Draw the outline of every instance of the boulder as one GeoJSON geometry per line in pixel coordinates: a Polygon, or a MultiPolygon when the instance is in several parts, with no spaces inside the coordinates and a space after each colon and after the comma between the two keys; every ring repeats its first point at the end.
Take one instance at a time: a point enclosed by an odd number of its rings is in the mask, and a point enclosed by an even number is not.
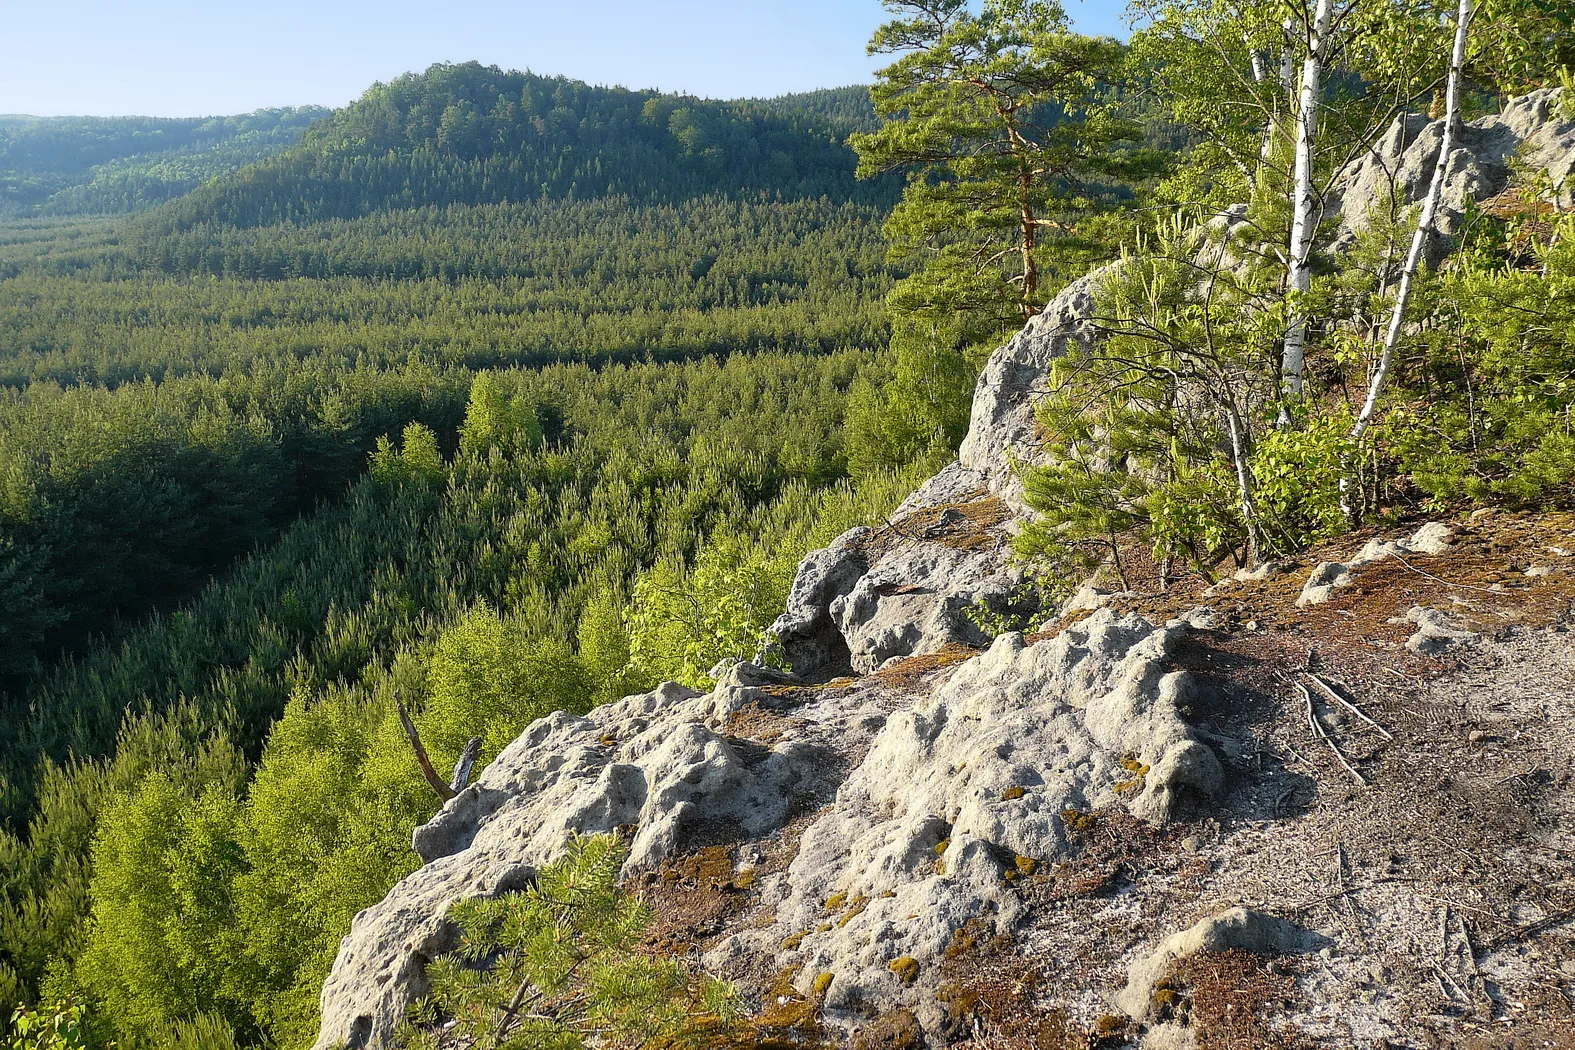
{"type": "Polygon", "coordinates": [[[869,674],[895,659],[935,652],[953,643],[976,647],[986,645],[991,639],[969,615],[970,607],[989,600],[1006,601],[1021,577],[1004,565],[999,553],[955,549],[939,543],[906,543],[886,556],[845,594],[830,602],[829,613],[845,642],[854,670],[869,674]]]}
{"type": "Polygon", "coordinates": [[[1390,624],[1414,624],[1417,629],[1406,642],[1406,648],[1410,651],[1422,655],[1436,656],[1456,646],[1473,644],[1481,640],[1481,634],[1461,628],[1454,617],[1444,612],[1420,606],[1413,606],[1405,616],[1390,620],[1390,624]]]}
{"type": "Polygon", "coordinates": [[[939,963],[956,930],[975,919],[1008,931],[1025,913],[1011,877],[1068,854],[1073,846],[1063,811],[1089,812],[1118,802],[1151,821],[1168,820],[1184,790],[1207,796],[1219,787],[1223,773],[1214,752],[1199,740],[1181,714],[1181,703],[1196,686],[1185,672],[1170,670],[1171,651],[1185,627],[1156,628],[1140,617],[1101,610],[1053,639],[1030,645],[1018,632],[1002,636],[984,654],[965,662],[931,699],[892,714],[829,807],[805,830],[771,928],[734,934],[709,952],[707,962],[725,972],[764,952],[798,966],[805,992],[818,974],[832,974],[824,1007],[852,1019],[861,1001],[906,1006],[930,1029],[942,1023],[934,992],[940,980],[939,963]]]}
{"type": "Polygon", "coordinates": [[[799,565],[783,612],[768,630],[773,641],[758,662],[775,652],[800,676],[811,677],[842,673],[850,669],[848,645],[830,611],[831,604],[850,592],[869,569],[867,548],[873,531],[863,526],[840,535],[829,547],[810,553],[799,565]]]}
{"type": "Polygon", "coordinates": [[[1317,605],[1329,600],[1337,590],[1350,584],[1356,570],[1394,556],[1433,555],[1444,553],[1454,543],[1455,533],[1446,523],[1432,522],[1421,527],[1410,537],[1386,541],[1373,538],[1349,562],[1322,562],[1315,567],[1305,583],[1296,603],[1298,607],[1317,605]]]}
{"type": "MultiPolygon", "coordinates": [[[[1575,181],[1569,178],[1575,167],[1575,120],[1556,116],[1557,90],[1544,89],[1511,100],[1500,114],[1485,116],[1466,125],[1449,160],[1438,220],[1440,230],[1448,235],[1458,231],[1470,204],[1498,195],[1509,185],[1515,160],[1548,173],[1559,192],[1560,205],[1575,207],[1575,181]]],[[[1341,214],[1337,248],[1349,247],[1376,211],[1408,207],[1421,201],[1428,189],[1443,133],[1443,121],[1410,114],[1397,118],[1373,149],[1338,178],[1331,189],[1332,204],[1341,214]]]]}
{"type": "Polygon", "coordinates": [[[1115,998],[1117,1006],[1128,1016],[1141,1022],[1152,1016],[1156,986],[1171,973],[1177,963],[1202,953],[1240,950],[1269,956],[1304,953],[1315,950],[1326,943],[1324,939],[1284,919],[1253,910],[1237,907],[1199,921],[1191,927],[1166,937],[1149,952],[1136,959],[1129,967],[1127,984],[1115,998]]]}
{"type": "Polygon", "coordinates": [[[813,794],[838,762],[832,744],[856,746],[873,731],[857,693],[813,731],[790,736],[768,748],[728,736],[729,715],[749,705],[770,701],[743,664],[704,696],[672,684],[601,707],[584,717],[558,712],[536,721],[430,821],[415,830],[412,843],[424,866],[397,884],[383,901],[357,914],[322,992],[322,1022],[315,1048],[325,1050],[336,1045],[387,1047],[408,1006],[428,990],[423,968],[437,955],[454,948],[454,931],[446,913],[459,900],[525,888],[536,866],[555,858],[573,835],[622,831],[632,836],[625,874],[656,866],[708,828],[723,826],[744,837],[762,837],[782,827],[795,798],[813,794]]]}
{"type": "Polygon", "coordinates": [[[1036,462],[1038,441],[1033,402],[1042,394],[1051,363],[1075,347],[1087,347],[1097,336],[1093,323],[1096,308],[1095,291],[1111,270],[1107,266],[1067,286],[1015,336],[990,356],[976,383],[969,430],[958,452],[961,465],[983,477],[990,491],[1021,512],[1026,512],[1018,464],[1036,462]]]}

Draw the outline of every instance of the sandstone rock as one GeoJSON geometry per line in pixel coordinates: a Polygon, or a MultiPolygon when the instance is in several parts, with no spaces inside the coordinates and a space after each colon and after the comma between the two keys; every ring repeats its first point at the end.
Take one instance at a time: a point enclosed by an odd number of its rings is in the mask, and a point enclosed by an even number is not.
{"type": "MultiPolygon", "coordinates": [[[[1540,90],[1510,101],[1502,113],[1484,117],[1467,124],[1448,163],[1438,222],[1441,232],[1453,235],[1458,229],[1470,202],[1479,202],[1504,191],[1510,180],[1512,159],[1546,171],[1557,185],[1562,185],[1561,203],[1569,207],[1575,187],[1568,178],[1575,165],[1575,120],[1554,118],[1555,91],[1540,90]]],[[[1373,151],[1337,179],[1330,193],[1340,212],[1341,231],[1336,248],[1349,246],[1375,209],[1390,209],[1392,201],[1404,207],[1419,202],[1427,192],[1444,125],[1413,113],[1397,119],[1373,151]]]]}
{"type": "Polygon", "coordinates": [[[769,748],[727,738],[725,731],[730,713],[771,699],[750,682],[771,674],[740,664],[708,695],[672,684],[604,706],[583,717],[558,712],[535,722],[432,820],[414,831],[413,846],[426,864],[394,887],[384,900],[359,914],[342,944],[322,997],[323,1021],[315,1047],[325,1050],[338,1042],[386,1048],[408,1005],[426,992],[424,966],[454,943],[446,911],[457,900],[522,888],[536,866],[557,856],[571,836],[634,828],[626,873],[654,866],[683,846],[692,832],[720,824],[749,839],[766,835],[783,826],[794,798],[814,794],[838,760],[835,747],[858,747],[882,722],[862,705],[868,694],[856,692],[822,722],[769,748]]]}
{"type": "Polygon", "coordinates": [[[1116,1004],[1129,1016],[1140,1021],[1151,1017],[1156,985],[1171,972],[1178,962],[1204,952],[1220,952],[1235,949],[1266,955],[1298,954],[1316,950],[1324,940],[1285,920],[1259,912],[1237,907],[1200,921],[1191,927],[1165,938],[1151,952],[1136,959],[1129,967],[1127,985],[1116,997],[1116,1004]]]}
{"type": "Polygon", "coordinates": [[[1070,835],[1060,814],[1069,808],[1085,812],[1123,800],[1136,815],[1166,820],[1184,789],[1205,795],[1219,788],[1222,772],[1214,753],[1197,739],[1180,714],[1180,703],[1194,686],[1187,673],[1168,670],[1171,648],[1186,628],[1156,628],[1141,618],[1102,610],[1053,639],[1029,646],[1020,633],[1002,636],[985,653],[963,664],[930,701],[893,713],[828,809],[803,833],[772,928],[733,935],[708,953],[708,963],[723,970],[789,942],[806,983],[819,972],[834,974],[825,1005],[834,1015],[863,1001],[908,1005],[928,1027],[941,1023],[934,995],[941,956],[959,926],[981,917],[1003,931],[1019,920],[1024,907],[1004,874],[1021,858],[1041,863],[1067,853],[1070,835]],[[914,960],[909,980],[891,970],[894,960],[914,960]]]}
{"type": "Polygon", "coordinates": [[[907,498],[893,515],[893,520],[900,520],[922,509],[967,503],[987,495],[989,491],[988,478],[983,472],[963,466],[960,462],[954,461],[939,472],[907,498]]]}
{"type": "Polygon", "coordinates": [[[1087,346],[1096,336],[1092,323],[1095,312],[1094,290],[1110,271],[1108,266],[1069,285],[1005,345],[991,355],[976,384],[969,431],[960,448],[959,460],[963,467],[983,475],[991,492],[1021,511],[1026,509],[1022,501],[1022,483],[1015,468],[1016,462],[1034,462],[1037,443],[1034,401],[1041,395],[1050,364],[1074,346],[1087,346]]]}
{"type": "Polygon", "coordinates": [[[1420,554],[1435,555],[1447,551],[1454,540],[1454,532],[1445,523],[1433,522],[1420,527],[1412,536],[1402,539],[1387,541],[1372,539],[1347,563],[1323,562],[1316,566],[1305,583],[1296,603],[1299,608],[1326,602],[1337,589],[1349,585],[1356,570],[1396,555],[1403,557],[1420,554]]]}
{"type": "Polygon", "coordinates": [[[891,660],[917,654],[935,652],[954,642],[971,646],[987,645],[989,637],[967,614],[968,607],[982,601],[1007,599],[1020,577],[1004,565],[1000,552],[955,549],[938,543],[907,544],[886,555],[872,571],[858,580],[851,590],[830,602],[829,613],[847,646],[854,670],[864,673],[875,671],[891,660]]]}
{"type": "Polygon", "coordinates": [[[840,536],[827,548],[812,552],[799,565],[783,612],[770,628],[775,647],[795,673],[807,677],[838,673],[847,668],[849,660],[848,646],[830,612],[831,603],[850,592],[869,569],[866,547],[872,531],[860,526],[840,536]]]}
{"type": "Polygon", "coordinates": [[[1437,655],[1457,645],[1474,643],[1480,640],[1480,635],[1474,632],[1457,628],[1455,619],[1447,613],[1414,605],[1404,617],[1390,619],[1391,624],[1415,624],[1418,630],[1406,641],[1406,649],[1424,655],[1437,655]]]}
{"type": "Polygon", "coordinates": [[[1256,567],[1238,569],[1231,578],[1240,582],[1253,582],[1266,580],[1284,574],[1290,570],[1294,562],[1288,559],[1272,559],[1261,562],[1256,567]]]}
{"type": "Polygon", "coordinates": [[[1114,592],[1099,587],[1090,582],[1085,582],[1076,592],[1064,600],[1057,611],[1059,617],[1063,617],[1076,612],[1091,611],[1107,607],[1122,600],[1138,597],[1137,592],[1127,591],[1114,592]]]}

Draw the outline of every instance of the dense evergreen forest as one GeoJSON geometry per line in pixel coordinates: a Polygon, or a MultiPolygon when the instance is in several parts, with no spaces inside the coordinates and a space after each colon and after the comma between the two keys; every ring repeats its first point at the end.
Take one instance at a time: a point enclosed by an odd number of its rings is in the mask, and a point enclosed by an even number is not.
{"type": "MultiPolygon", "coordinates": [[[[595,704],[669,679],[704,686],[716,659],[756,652],[804,553],[855,523],[878,523],[958,445],[983,357],[1093,266],[1124,257],[1099,286],[1107,343],[1072,352],[1048,374],[1040,421],[1051,465],[1026,474],[1032,521],[1019,553],[1056,586],[1138,543],[1167,568],[1209,576],[1376,518],[1494,501],[1532,507],[1569,503],[1575,455],[1567,418],[1575,243],[1558,189],[1517,182],[1524,209],[1473,219],[1445,270],[1419,269],[1431,219],[1398,212],[1337,250],[1308,190],[1387,126],[1390,105],[1457,107],[1463,63],[1440,60],[1470,19],[1398,0],[1339,22],[1352,46],[1323,55],[1320,33],[1285,34],[1307,5],[1166,0],[1130,45],[1071,34],[1064,10],[1043,0],[893,0],[871,49],[896,56],[875,86],[729,103],[611,88],[463,63],[400,77],[301,130],[313,113],[255,115],[217,132],[89,121],[69,133],[5,123],[11,216],[0,229],[0,1005],[21,1001],[26,1024],[54,1024],[49,1049],[303,1047],[313,1038],[320,985],[351,918],[416,865],[409,833],[438,808],[401,729],[402,704],[440,766],[480,735],[484,763],[536,716],[595,704]],[[1300,49],[1314,82],[1330,61],[1322,124],[1300,116],[1264,60],[1300,49]],[[1243,224],[1214,221],[1244,201],[1243,224]]],[[[1570,90],[1567,20],[1540,0],[1504,0],[1483,24],[1473,74],[1482,104],[1555,82],[1551,54],[1570,90]]]]}
{"type": "Polygon", "coordinates": [[[280,153],[131,219],[63,217],[42,206],[0,228],[0,798],[0,997],[87,1003],[98,1038],[156,1046],[181,1033],[297,1044],[312,1034],[317,989],[345,923],[413,864],[407,833],[436,807],[391,744],[396,690],[441,759],[478,731],[493,752],[535,712],[583,705],[670,678],[699,682],[716,658],[760,639],[803,552],[850,522],[879,519],[910,488],[911,472],[848,479],[841,424],[849,388],[884,383],[885,295],[894,277],[878,231],[896,184],[855,181],[847,134],[871,121],[863,88],[729,104],[603,88],[468,65],[439,67],[374,88],[280,153]],[[178,838],[144,835],[155,823],[213,820],[228,805],[220,850],[239,859],[199,901],[182,889],[178,838]],[[219,937],[256,943],[214,971],[219,937]],[[132,854],[110,859],[115,826],[132,827],[132,854]],[[203,942],[169,942],[171,920],[203,942]],[[152,883],[120,862],[163,870],[152,883]],[[312,789],[327,760],[340,772],[312,789]]]}
{"type": "Polygon", "coordinates": [[[310,124],[330,113],[321,106],[265,110],[229,117],[192,118],[0,116],[0,216],[105,214],[133,212],[167,202],[208,181],[278,153],[296,143],[310,124]]]}

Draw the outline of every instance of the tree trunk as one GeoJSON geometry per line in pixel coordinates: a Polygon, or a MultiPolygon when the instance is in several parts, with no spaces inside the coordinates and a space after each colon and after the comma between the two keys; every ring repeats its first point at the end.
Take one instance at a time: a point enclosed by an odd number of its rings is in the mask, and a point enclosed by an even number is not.
{"type": "Polygon", "coordinates": [[[1034,314],[1034,300],[1037,290],[1037,267],[1034,255],[1036,244],[1036,221],[1031,204],[1032,176],[1026,172],[1020,175],[1022,237],[1023,285],[1022,311],[1026,320],[1034,314]]]}
{"type": "MultiPolygon", "coordinates": [[[[1311,289],[1310,262],[1316,227],[1313,175],[1323,65],[1327,52],[1333,0],[1317,0],[1313,24],[1309,28],[1307,53],[1304,60],[1296,115],[1297,125],[1293,196],[1293,219],[1288,259],[1288,290],[1294,295],[1303,295],[1311,289]]],[[[1283,348],[1281,373],[1283,394],[1288,402],[1300,399],[1303,390],[1307,321],[1303,304],[1295,303],[1292,308],[1283,348]]],[[[1281,424],[1288,422],[1288,413],[1282,407],[1281,424]]]]}
{"type": "MultiPolygon", "coordinates": [[[[1433,234],[1459,120],[1459,95],[1461,76],[1474,8],[1474,0],[1459,0],[1450,69],[1448,76],[1443,131],[1432,177],[1402,273],[1378,365],[1370,381],[1367,397],[1350,434],[1352,442],[1359,442],[1370,427],[1379,400],[1390,376],[1406,313],[1429,239],[1433,234]]],[[[1342,507],[1348,518],[1354,518],[1355,508],[1349,503],[1350,479],[1345,477],[1341,481],[1342,507]]]]}
{"type": "Polygon", "coordinates": [[[1254,508],[1252,476],[1248,456],[1246,428],[1234,404],[1230,404],[1225,411],[1238,487],[1239,507],[1246,530],[1244,559],[1248,567],[1256,567],[1260,553],[1259,530],[1254,508]]]}

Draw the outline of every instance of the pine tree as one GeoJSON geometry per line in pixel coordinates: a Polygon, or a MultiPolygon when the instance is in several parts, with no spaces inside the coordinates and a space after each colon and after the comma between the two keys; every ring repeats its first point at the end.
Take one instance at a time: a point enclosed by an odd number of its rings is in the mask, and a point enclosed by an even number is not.
{"type": "Polygon", "coordinates": [[[590,1046],[712,1047],[723,1044],[737,1014],[730,987],[712,977],[692,973],[676,959],[645,956],[636,950],[651,918],[650,909],[618,888],[618,875],[627,853],[611,835],[573,839],[562,857],[538,871],[535,884],[525,892],[463,902],[450,913],[461,929],[460,949],[431,963],[427,971],[433,993],[413,1007],[411,1021],[402,1031],[404,1045],[415,1050],[436,1050],[438,1025],[448,1019],[457,1023],[444,1039],[457,1038],[478,1050],[577,1050],[590,1046]]]}

